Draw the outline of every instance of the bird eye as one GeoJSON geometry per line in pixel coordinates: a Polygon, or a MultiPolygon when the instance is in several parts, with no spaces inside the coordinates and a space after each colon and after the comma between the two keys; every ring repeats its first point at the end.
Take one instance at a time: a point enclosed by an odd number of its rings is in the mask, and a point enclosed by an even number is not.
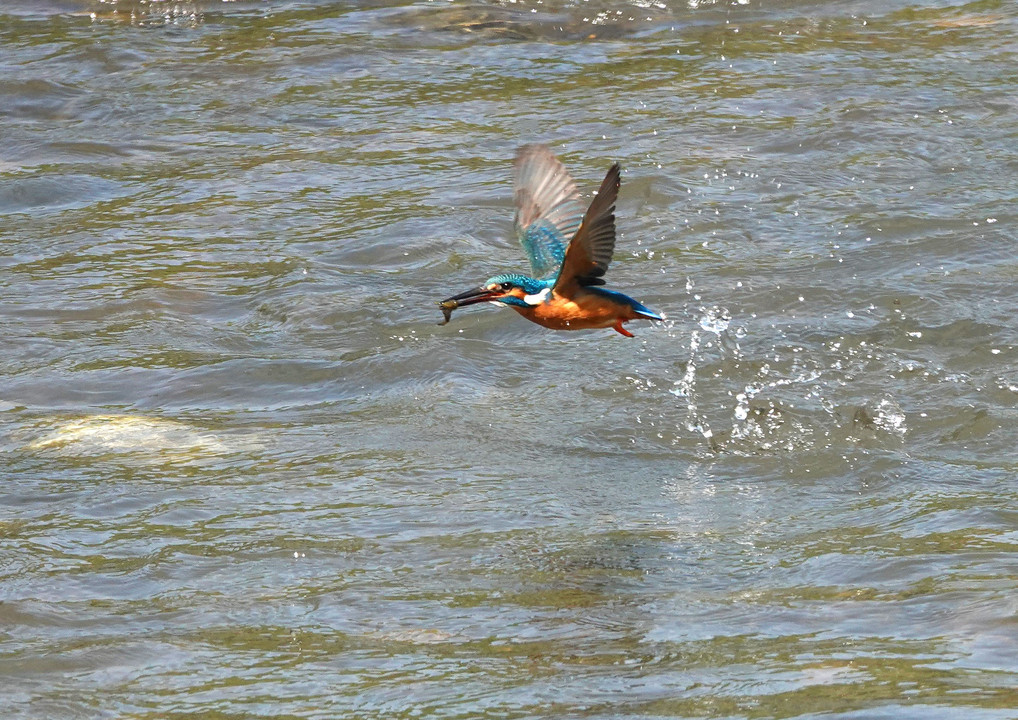
{"type": "Polygon", "coordinates": [[[513,286],[514,285],[510,282],[503,282],[500,286],[502,290],[507,291],[511,290],[513,286]]]}

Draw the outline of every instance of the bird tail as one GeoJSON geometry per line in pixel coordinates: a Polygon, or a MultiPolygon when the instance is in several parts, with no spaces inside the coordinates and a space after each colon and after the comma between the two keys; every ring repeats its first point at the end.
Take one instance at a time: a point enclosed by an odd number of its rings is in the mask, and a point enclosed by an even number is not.
{"type": "Polygon", "coordinates": [[[650,320],[663,321],[664,319],[661,315],[650,309],[640,303],[634,301],[633,306],[633,310],[639,317],[650,320]]]}

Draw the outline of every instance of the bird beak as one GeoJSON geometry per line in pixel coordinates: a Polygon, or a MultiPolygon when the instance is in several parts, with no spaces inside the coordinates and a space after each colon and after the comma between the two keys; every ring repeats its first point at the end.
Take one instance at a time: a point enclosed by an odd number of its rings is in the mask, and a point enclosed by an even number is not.
{"type": "Polygon", "coordinates": [[[445,309],[453,310],[452,309],[482,302],[492,299],[503,294],[482,286],[456,295],[438,303],[445,309]]]}
{"type": "Polygon", "coordinates": [[[502,293],[490,290],[482,286],[451,297],[438,303],[442,311],[444,319],[440,326],[450,322],[452,311],[457,308],[486,301],[502,295],[502,293]]]}

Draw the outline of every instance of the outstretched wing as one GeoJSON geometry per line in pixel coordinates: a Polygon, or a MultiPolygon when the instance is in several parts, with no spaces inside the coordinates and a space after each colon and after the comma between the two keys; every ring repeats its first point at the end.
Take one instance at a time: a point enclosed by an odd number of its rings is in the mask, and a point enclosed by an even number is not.
{"type": "Polygon", "coordinates": [[[514,177],[516,213],[514,223],[519,240],[525,251],[537,278],[553,277],[559,270],[566,255],[566,245],[580,227],[584,214],[584,207],[574,182],[568,172],[546,145],[526,145],[518,151],[514,164],[514,177]]]}
{"type": "Polygon", "coordinates": [[[595,197],[587,210],[579,229],[567,248],[562,266],[553,290],[569,295],[576,286],[599,285],[605,284],[602,279],[612,259],[616,239],[615,218],[614,212],[621,180],[619,163],[615,163],[608,171],[595,197]]]}

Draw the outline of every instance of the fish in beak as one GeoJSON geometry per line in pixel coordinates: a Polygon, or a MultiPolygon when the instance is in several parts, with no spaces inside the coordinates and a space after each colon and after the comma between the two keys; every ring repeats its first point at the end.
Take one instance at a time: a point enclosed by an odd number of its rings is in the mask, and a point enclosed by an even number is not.
{"type": "Polygon", "coordinates": [[[446,324],[450,321],[453,309],[491,300],[506,294],[498,290],[494,290],[488,287],[482,286],[448,298],[438,303],[442,311],[444,317],[444,321],[438,324],[442,325],[446,324]]]}

